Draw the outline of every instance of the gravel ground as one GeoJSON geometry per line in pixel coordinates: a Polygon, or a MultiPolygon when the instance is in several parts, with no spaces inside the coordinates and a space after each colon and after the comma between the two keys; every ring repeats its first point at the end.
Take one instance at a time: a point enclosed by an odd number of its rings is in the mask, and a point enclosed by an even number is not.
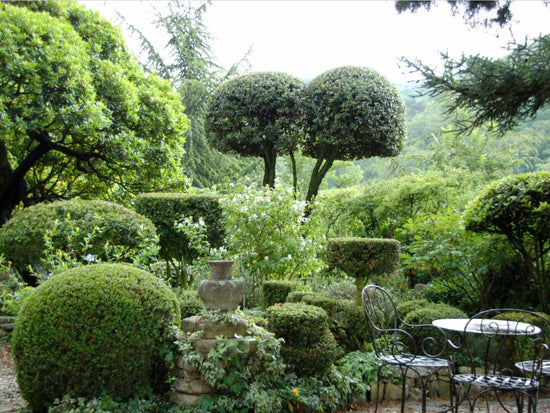
{"type": "Polygon", "coordinates": [[[20,411],[26,405],[20,394],[16,381],[14,365],[11,355],[11,344],[7,343],[0,343],[0,413],[16,412],[20,411]]]}

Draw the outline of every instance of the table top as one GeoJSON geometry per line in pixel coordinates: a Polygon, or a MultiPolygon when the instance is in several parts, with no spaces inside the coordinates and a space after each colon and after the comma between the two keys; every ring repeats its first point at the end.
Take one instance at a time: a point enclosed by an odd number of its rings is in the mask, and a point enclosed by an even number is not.
{"type": "Polygon", "coordinates": [[[478,334],[509,335],[535,335],[540,334],[542,330],[538,327],[528,323],[509,320],[487,319],[448,318],[450,319],[442,319],[434,320],[432,324],[443,329],[452,331],[473,333],[478,334]]]}

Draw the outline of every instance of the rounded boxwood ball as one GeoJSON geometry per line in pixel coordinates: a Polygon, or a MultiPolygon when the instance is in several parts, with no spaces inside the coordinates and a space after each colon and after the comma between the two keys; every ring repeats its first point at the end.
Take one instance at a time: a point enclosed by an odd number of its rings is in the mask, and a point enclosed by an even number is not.
{"type": "Polygon", "coordinates": [[[180,323],[179,305],[176,296],[164,282],[149,273],[131,266],[122,264],[98,264],[75,268],[55,276],[37,287],[24,304],[17,319],[12,338],[13,351],[17,372],[17,380],[22,394],[34,411],[43,411],[56,399],[68,394],[72,397],[93,397],[107,394],[122,400],[144,394],[166,380],[169,368],[164,360],[172,347],[174,326],[180,323]]]}

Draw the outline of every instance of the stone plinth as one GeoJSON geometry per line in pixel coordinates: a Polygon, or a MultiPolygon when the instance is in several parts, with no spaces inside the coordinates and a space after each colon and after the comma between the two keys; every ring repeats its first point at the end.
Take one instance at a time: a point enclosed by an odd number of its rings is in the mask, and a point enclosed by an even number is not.
{"type": "MultiPolygon", "coordinates": [[[[185,335],[189,336],[192,333],[201,332],[201,338],[195,339],[192,343],[193,351],[205,358],[206,358],[210,351],[217,348],[219,342],[223,340],[230,340],[236,342],[235,346],[229,346],[227,350],[228,355],[238,349],[247,353],[249,357],[254,357],[257,351],[258,343],[253,337],[247,337],[247,329],[246,324],[243,320],[237,319],[233,322],[229,323],[225,323],[211,320],[200,316],[192,316],[182,320],[182,329],[185,335]]],[[[176,361],[176,365],[173,373],[176,377],[173,384],[175,391],[171,399],[172,403],[179,404],[200,403],[205,395],[211,393],[212,387],[197,370],[186,364],[180,355],[176,361]]],[[[224,366],[220,366],[221,371],[224,366]]]]}

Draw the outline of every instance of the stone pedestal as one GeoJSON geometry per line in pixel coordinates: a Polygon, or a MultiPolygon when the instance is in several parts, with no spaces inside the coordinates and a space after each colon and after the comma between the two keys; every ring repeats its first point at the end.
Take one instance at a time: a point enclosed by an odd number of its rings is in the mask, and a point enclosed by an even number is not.
{"type": "MultiPolygon", "coordinates": [[[[246,352],[250,358],[255,356],[258,344],[254,338],[247,336],[247,327],[245,322],[236,317],[230,322],[215,321],[201,316],[192,316],[182,320],[182,330],[185,336],[189,337],[192,333],[201,332],[200,337],[192,342],[193,351],[206,358],[209,352],[217,348],[218,343],[222,340],[230,340],[235,342],[235,346],[229,346],[227,351],[233,351],[237,348],[246,352]]],[[[231,279],[231,268],[233,261],[210,261],[211,273],[211,279],[200,281],[198,289],[199,295],[205,304],[206,308],[227,311],[234,311],[244,299],[244,281],[231,279]]],[[[171,399],[174,404],[200,403],[203,397],[212,391],[212,387],[197,370],[186,364],[180,355],[176,361],[174,386],[175,392],[171,399]]]]}

